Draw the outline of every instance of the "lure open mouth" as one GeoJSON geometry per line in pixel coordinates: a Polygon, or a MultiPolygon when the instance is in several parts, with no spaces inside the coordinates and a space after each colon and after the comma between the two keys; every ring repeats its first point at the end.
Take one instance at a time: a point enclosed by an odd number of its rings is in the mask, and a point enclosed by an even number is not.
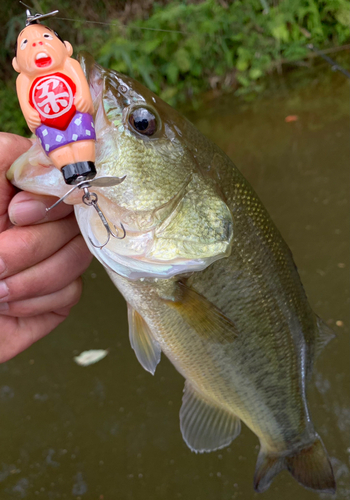
{"type": "Polygon", "coordinates": [[[47,53],[41,52],[37,54],[35,58],[35,63],[38,68],[47,67],[51,65],[52,61],[51,57],[46,54],[47,53]]]}

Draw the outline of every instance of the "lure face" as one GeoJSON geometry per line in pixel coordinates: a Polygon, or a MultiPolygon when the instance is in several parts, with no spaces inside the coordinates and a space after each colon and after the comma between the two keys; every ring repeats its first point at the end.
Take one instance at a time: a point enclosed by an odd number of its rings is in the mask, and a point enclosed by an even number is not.
{"type": "MultiPolygon", "coordinates": [[[[191,124],[144,87],[133,80],[95,65],[90,56],[83,56],[81,62],[88,79],[96,113],[97,150],[96,163],[99,176],[126,176],[123,183],[114,187],[96,189],[103,212],[112,224],[122,221],[126,231],[126,239],[110,241],[103,249],[94,248],[88,240],[103,241],[104,235],[95,214],[79,202],[74,210],[82,232],[91,250],[102,263],[128,303],[131,344],[142,366],[153,374],[163,352],[186,379],[180,422],[183,437],[188,446],[196,452],[207,452],[227,446],[239,433],[241,420],[258,436],[261,446],[254,481],[256,491],[265,491],[279,472],[286,468],[303,486],[319,491],[334,492],[335,481],[326,450],[310,419],[306,396],[306,384],[310,378],[315,357],[332,336],[325,324],[314,314],[309,305],[289,249],[251,187],[224,153],[196,130],[191,124]]],[[[35,192],[64,195],[64,184],[56,185],[52,167],[43,167],[34,147],[16,162],[9,171],[9,178],[19,187],[35,192]]]]}

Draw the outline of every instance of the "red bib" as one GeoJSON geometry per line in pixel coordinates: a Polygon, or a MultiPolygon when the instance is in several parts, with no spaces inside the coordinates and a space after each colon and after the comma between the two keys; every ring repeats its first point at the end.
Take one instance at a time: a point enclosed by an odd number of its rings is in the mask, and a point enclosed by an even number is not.
{"type": "Polygon", "coordinates": [[[76,91],[76,85],[67,75],[60,73],[56,73],[48,75],[40,76],[34,80],[30,88],[29,101],[32,107],[36,109],[40,115],[42,124],[62,130],[67,128],[76,111],[74,103],[74,98],[76,91]]]}

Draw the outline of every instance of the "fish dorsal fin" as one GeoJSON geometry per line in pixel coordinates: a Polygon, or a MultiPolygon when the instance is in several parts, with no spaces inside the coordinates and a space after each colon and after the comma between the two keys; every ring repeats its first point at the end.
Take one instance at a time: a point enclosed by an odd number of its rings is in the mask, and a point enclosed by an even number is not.
{"type": "Polygon", "coordinates": [[[334,338],[335,338],[335,334],[331,328],[319,317],[317,315],[317,329],[316,333],[315,354],[315,359],[319,355],[325,346],[334,338]]]}
{"type": "Polygon", "coordinates": [[[189,448],[193,451],[201,453],[206,452],[210,452],[224,447],[228,445],[239,435],[241,427],[240,419],[236,416],[202,396],[188,381],[186,381],[180,414],[180,426],[183,438],[189,448]]]}
{"type": "Polygon", "coordinates": [[[161,354],[161,349],[158,342],[154,339],[150,330],[147,324],[140,314],[128,304],[129,335],[131,346],[135,352],[137,358],[144,369],[154,375],[156,367],[160,360],[161,354]]]}
{"type": "Polygon", "coordinates": [[[218,309],[215,305],[203,296],[182,282],[178,282],[176,296],[174,301],[168,300],[169,307],[176,308],[182,317],[197,333],[197,335],[208,341],[224,344],[232,343],[238,337],[239,333],[231,320],[224,315],[222,311],[218,309]]]}

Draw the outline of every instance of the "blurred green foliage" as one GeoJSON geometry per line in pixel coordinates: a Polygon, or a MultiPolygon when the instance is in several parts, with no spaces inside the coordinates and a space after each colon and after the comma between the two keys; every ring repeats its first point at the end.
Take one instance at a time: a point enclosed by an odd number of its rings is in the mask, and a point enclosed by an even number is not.
{"type": "MultiPolygon", "coordinates": [[[[64,19],[51,18],[46,23],[58,32],[62,38],[71,41],[76,55],[80,47],[88,50],[95,55],[104,43],[108,41],[109,31],[102,25],[92,23],[97,22],[109,22],[112,16],[118,15],[125,7],[127,0],[115,0],[111,6],[109,0],[82,0],[79,4],[66,0],[23,0],[27,4],[32,6],[32,12],[49,12],[59,8],[59,18],[79,19],[75,23],[64,19]],[[84,20],[89,21],[85,24],[84,20]]],[[[16,74],[11,65],[11,61],[14,55],[14,48],[18,34],[25,25],[25,8],[16,0],[0,0],[0,19],[2,20],[3,28],[0,33],[0,130],[25,135],[31,135],[20,110],[15,89],[16,74]]]]}
{"type": "MultiPolygon", "coordinates": [[[[86,0],[84,6],[78,7],[65,0],[58,5],[52,0],[34,2],[38,11],[48,11],[59,7],[61,17],[70,17],[78,20],[74,22],[50,19],[50,25],[59,31],[62,37],[72,42],[76,52],[80,49],[89,50],[98,62],[105,66],[127,74],[140,81],[172,105],[176,105],[189,99],[195,100],[200,93],[211,88],[234,89],[239,95],[264,90],[265,75],[280,69],[282,63],[295,61],[305,58],[309,52],[305,45],[310,42],[321,48],[342,45],[348,41],[350,33],[350,16],[348,0],[207,0],[200,2],[183,1],[143,2],[132,2],[137,7],[125,15],[128,2],[116,2],[112,11],[108,2],[86,0]],[[97,22],[109,22],[105,26],[97,22]]],[[[0,117],[0,129],[21,133],[25,130],[25,122],[21,119],[11,86],[4,77],[0,84],[0,101],[6,105],[0,117]]],[[[25,17],[17,14],[8,19],[5,45],[0,60],[6,58],[6,51],[14,42],[25,17]]]]}
{"type": "Polygon", "coordinates": [[[96,57],[101,64],[127,74],[141,81],[171,104],[176,104],[209,88],[238,86],[238,94],[263,89],[262,77],[280,66],[281,62],[300,60],[308,54],[306,32],[310,33],[312,43],[323,48],[333,45],[342,45],[349,37],[349,6],[347,0],[284,0],[278,3],[266,0],[236,0],[232,2],[221,2],[214,0],[206,0],[200,3],[172,2],[166,6],[155,5],[151,16],[145,20],[133,20],[125,26],[120,24],[111,28],[109,40],[101,48],[96,57]]]}

